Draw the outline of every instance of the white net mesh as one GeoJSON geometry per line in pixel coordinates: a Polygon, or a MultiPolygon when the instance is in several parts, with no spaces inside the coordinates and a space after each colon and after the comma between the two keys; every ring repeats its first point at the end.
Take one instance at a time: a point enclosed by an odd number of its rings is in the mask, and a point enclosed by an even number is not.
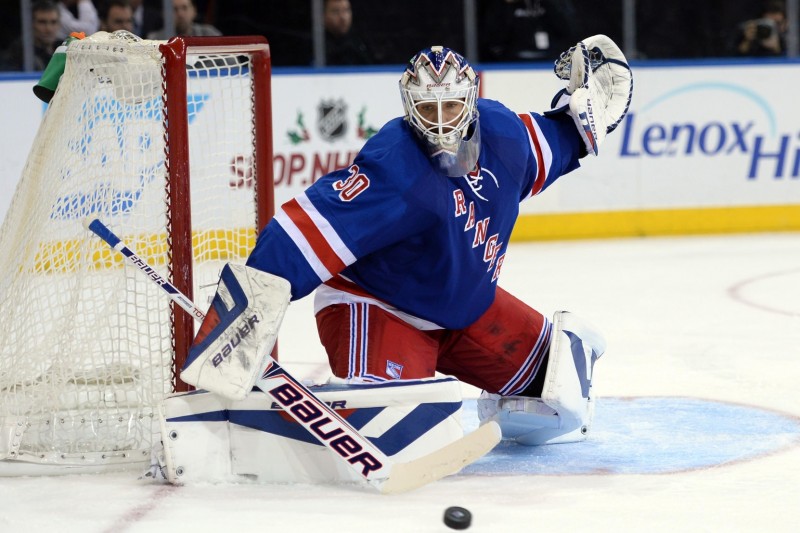
{"type": "MultiPolygon", "coordinates": [[[[99,218],[165,277],[170,271],[170,249],[162,60],[157,43],[102,33],[70,45],[66,70],[42,123],[0,234],[0,460],[48,464],[116,464],[148,460],[156,428],[154,411],[159,400],[173,390],[173,337],[169,298],[82,226],[85,218],[99,218]]],[[[202,308],[213,291],[222,261],[241,261],[254,243],[256,232],[251,162],[253,158],[252,88],[248,55],[210,54],[197,53],[186,58],[194,254],[195,300],[202,308]]]]}

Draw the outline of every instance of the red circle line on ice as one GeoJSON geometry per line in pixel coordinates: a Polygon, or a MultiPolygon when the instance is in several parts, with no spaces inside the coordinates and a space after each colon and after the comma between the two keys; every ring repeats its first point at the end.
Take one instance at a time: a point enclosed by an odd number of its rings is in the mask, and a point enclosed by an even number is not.
{"type": "Polygon", "coordinates": [[[768,292],[761,290],[755,290],[749,291],[749,289],[759,289],[759,284],[763,290],[764,284],[774,280],[779,280],[785,292],[785,287],[800,286],[800,269],[793,269],[761,274],[738,282],[728,288],[727,293],[734,300],[748,306],[772,313],[795,317],[800,317],[800,304],[797,300],[793,300],[794,308],[785,308],[790,303],[786,301],[783,306],[779,303],[769,301],[768,292]],[[797,279],[793,282],[786,283],[784,278],[793,276],[797,279]]]}

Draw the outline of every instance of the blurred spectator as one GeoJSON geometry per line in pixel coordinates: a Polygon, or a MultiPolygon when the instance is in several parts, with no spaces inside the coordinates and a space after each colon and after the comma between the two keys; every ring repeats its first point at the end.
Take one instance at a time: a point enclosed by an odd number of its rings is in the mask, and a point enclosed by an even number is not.
{"type": "Polygon", "coordinates": [[[173,0],[173,4],[175,31],[169,30],[163,28],[147,35],[147,39],[162,40],[166,40],[176,35],[185,36],[219,36],[223,34],[214,26],[195,22],[197,11],[195,6],[192,0],[173,0]]]}
{"type": "Polygon", "coordinates": [[[133,33],[138,36],[144,37],[163,26],[163,21],[161,4],[159,0],[131,0],[131,5],[133,10],[134,26],[133,33]]]}
{"type": "Polygon", "coordinates": [[[326,65],[360,65],[371,64],[375,62],[374,57],[369,48],[362,38],[353,31],[352,25],[353,21],[352,8],[349,0],[324,0],[324,18],[326,61],[326,65]]]}
{"type": "Polygon", "coordinates": [[[480,60],[486,62],[503,62],[545,60],[552,60],[583,37],[579,32],[570,30],[578,23],[571,0],[484,0],[481,5],[481,13],[480,20],[485,21],[480,30],[480,60]]]}
{"type": "MultiPolygon", "coordinates": [[[[32,16],[34,56],[33,66],[34,70],[43,71],[61,40],[57,37],[61,26],[59,6],[53,0],[40,0],[32,4],[32,16]]],[[[22,71],[23,67],[23,47],[22,40],[20,36],[8,47],[0,61],[4,69],[22,71]]]]}
{"type": "Polygon", "coordinates": [[[88,36],[98,31],[100,25],[98,13],[92,1],[93,0],[60,0],[58,4],[61,20],[61,26],[60,31],[57,37],[60,41],[64,39],[73,32],[83,32],[88,36]]]}
{"type": "Polygon", "coordinates": [[[101,30],[108,32],[113,32],[119,30],[125,30],[134,33],[134,27],[133,9],[129,0],[106,0],[101,12],[101,30]]]}
{"type": "Polygon", "coordinates": [[[759,57],[784,55],[786,50],[785,36],[788,27],[785,12],[785,3],[781,0],[770,0],[765,3],[760,18],[745,21],[738,26],[735,42],[735,54],[741,56],[752,56],[759,57]]]}

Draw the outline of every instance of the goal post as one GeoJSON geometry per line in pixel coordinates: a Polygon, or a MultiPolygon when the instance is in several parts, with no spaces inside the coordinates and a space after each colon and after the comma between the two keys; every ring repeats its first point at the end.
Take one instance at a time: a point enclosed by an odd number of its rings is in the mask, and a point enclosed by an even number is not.
{"type": "Polygon", "coordinates": [[[126,32],[100,33],[69,44],[65,72],[41,123],[0,233],[0,475],[57,474],[139,466],[149,460],[153,440],[158,438],[157,404],[169,393],[188,389],[177,376],[194,336],[194,321],[82,226],[85,218],[100,218],[178,288],[203,307],[213,296],[220,267],[226,262],[243,262],[274,210],[271,123],[270,50],[264,37],[178,37],[166,42],[142,40],[126,32]]]}
{"type": "MultiPolygon", "coordinates": [[[[255,227],[260,229],[274,214],[274,203],[272,169],[270,58],[265,38],[222,37],[177,37],[159,47],[165,62],[164,80],[166,97],[165,118],[167,138],[172,140],[169,144],[167,164],[171,180],[177,191],[190,191],[189,126],[188,122],[187,77],[182,70],[187,63],[187,57],[197,56],[202,67],[209,63],[214,64],[214,57],[236,58],[239,53],[250,53],[249,71],[252,81],[252,102],[253,168],[268,172],[269,179],[255,179],[253,184],[256,202],[255,227]]],[[[172,225],[173,257],[176,264],[190,264],[193,256],[191,210],[183,208],[181,200],[170,203],[170,214],[172,225]]],[[[182,367],[194,336],[194,320],[185,313],[179,312],[174,315],[175,369],[182,367]]],[[[193,298],[192,269],[183,269],[177,273],[173,268],[173,284],[189,298],[193,298]]],[[[176,373],[175,377],[176,393],[189,390],[176,373]]],[[[195,73],[198,77],[207,74],[207,70],[200,68],[195,73]]],[[[225,63],[214,68],[225,70],[231,68],[225,63]]]]}

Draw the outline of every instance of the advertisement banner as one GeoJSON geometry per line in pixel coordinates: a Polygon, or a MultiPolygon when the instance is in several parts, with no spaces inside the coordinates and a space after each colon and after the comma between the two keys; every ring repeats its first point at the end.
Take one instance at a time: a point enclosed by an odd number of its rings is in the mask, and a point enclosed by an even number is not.
{"type": "MultiPolygon", "coordinates": [[[[521,205],[523,216],[559,216],[558,224],[575,222],[563,216],[593,216],[596,223],[601,213],[615,218],[616,228],[597,223],[593,235],[646,234],[663,232],[642,222],[654,215],[665,219],[670,232],[692,232],[705,230],[800,229],[800,220],[792,206],[800,206],[800,111],[789,88],[800,75],[800,64],[788,63],[655,66],[634,65],[634,97],[627,117],[600,147],[600,157],[582,159],[582,168],[562,178],[538,197],[521,205]],[[708,227],[709,214],[723,217],[708,227]],[[742,212],[752,219],[742,221],[742,212]]],[[[392,72],[275,74],[272,81],[274,168],[277,205],[284,203],[327,172],[349,165],[363,144],[389,120],[402,114],[396,71],[392,72]]],[[[5,127],[0,134],[0,217],[4,215],[42,115],[42,104],[31,94],[35,79],[0,82],[0,98],[11,104],[0,110],[5,127]]],[[[482,72],[482,96],[499,100],[516,112],[545,111],[561,83],[548,68],[540,66],[529,69],[490,69],[482,72]]],[[[233,182],[247,176],[247,162],[228,154],[224,162],[233,182]]],[[[209,113],[216,105],[208,100],[193,123],[202,124],[204,108],[209,113]]],[[[543,237],[529,232],[531,238],[543,237]]]]}
{"type": "Polygon", "coordinates": [[[273,134],[276,204],[280,205],[301,192],[324,174],[349,165],[368,138],[374,135],[387,121],[402,114],[397,73],[377,73],[365,74],[343,73],[323,75],[291,75],[275,77],[273,88],[273,134]]]}
{"type": "MultiPolygon", "coordinates": [[[[800,78],[800,66],[794,64],[776,65],[649,67],[634,68],[634,97],[627,117],[601,146],[598,159],[585,158],[581,169],[559,181],[539,199],[523,207],[523,212],[570,212],[800,204],[800,112],[791,91],[779,89],[789,80],[800,78]]],[[[485,72],[486,95],[500,100],[516,111],[541,110],[558,87],[557,81],[549,71],[485,72]]]]}

